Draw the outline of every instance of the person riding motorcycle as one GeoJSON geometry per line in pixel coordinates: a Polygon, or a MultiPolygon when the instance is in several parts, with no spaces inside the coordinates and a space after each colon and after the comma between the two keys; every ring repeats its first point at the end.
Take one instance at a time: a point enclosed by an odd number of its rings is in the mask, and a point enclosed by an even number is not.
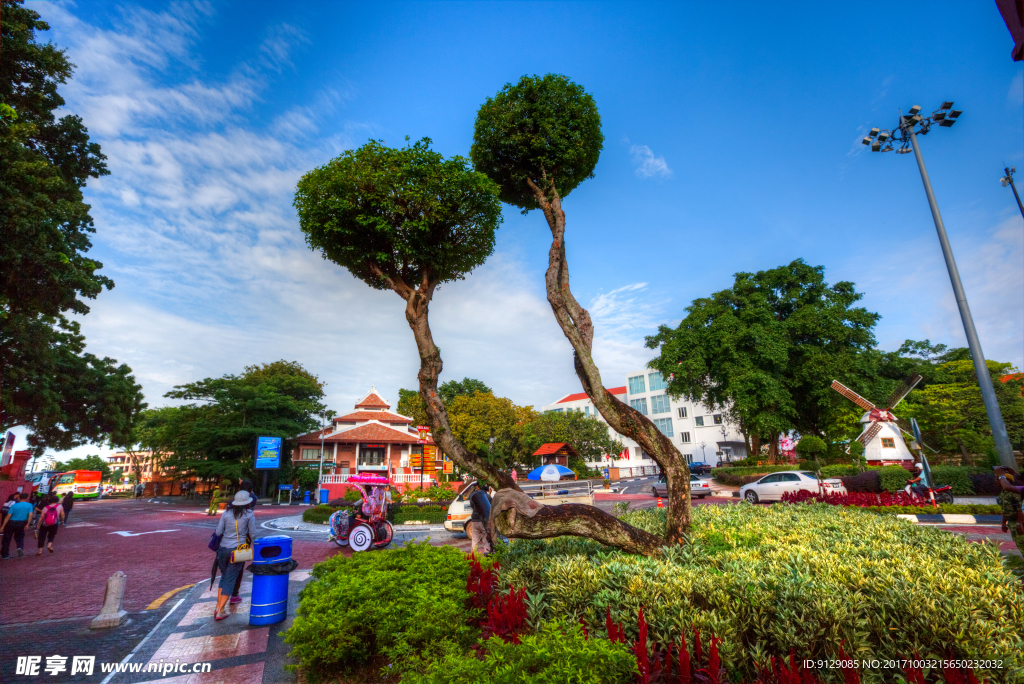
{"type": "Polygon", "coordinates": [[[923,470],[921,463],[915,463],[912,472],[914,477],[906,481],[908,486],[908,493],[918,496],[925,499],[929,499],[929,488],[922,478],[923,470]]]}

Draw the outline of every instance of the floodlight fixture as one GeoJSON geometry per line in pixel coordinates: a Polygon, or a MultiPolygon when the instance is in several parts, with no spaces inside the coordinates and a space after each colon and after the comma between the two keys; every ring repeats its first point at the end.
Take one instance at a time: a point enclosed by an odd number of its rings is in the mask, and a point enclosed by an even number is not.
{"type": "Polygon", "coordinates": [[[890,132],[887,130],[881,132],[878,136],[879,141],[884,143],[890,136],[890,132]]]}
{"type": "Polygon", "coordinates": [[[1023,218],[1024,216],[1024,204],[1022,204],[1020,197],[1016,189],[1013,177],[1015,171],[1015,167],[1004,167],[1004,175],[1000,180],[1002,186],[1004,187],[1008,186],[1012,188],[1016,201],[1023,218]]]}
{"type": "MultiPolygon", "coordinates": [[[[927,118],[920,116],[921,107],[916,105],[908,110],[908,114],[899,116],[898,125],[891,133],[891,137],[879,134],[871,146],[873,151],[890,151],[894,149],[899,155],[914,153],[922,180],[964,329],[1000,463],[1005,466],[1016,467],[1016,462],[985,360],[984,355],[936,200],[919,146],[918,134],[927,134],[934,120],[942,127],[951,127],[964,112],[952,109],[953,101],[944,101],[940,109],[927,118]]],[[[1013,184],[1011,171],[1007,168],[1002,182],[1004,186],[1013,184]]],[[[1023,216],[1024,208],[1017,198],[1023,216]]]]}
{"type": "Polygon", "coordinates": [[[872,139],[869,137],[864,137],[861,142],[865,145],[869,145],[872,143],[872,139]]]}
{"type": "Polygon", "coordinates": [[[877,128],[873,128],[868,132],[868,137],[873,138],[879,135],[879,129],[877,128]]]}

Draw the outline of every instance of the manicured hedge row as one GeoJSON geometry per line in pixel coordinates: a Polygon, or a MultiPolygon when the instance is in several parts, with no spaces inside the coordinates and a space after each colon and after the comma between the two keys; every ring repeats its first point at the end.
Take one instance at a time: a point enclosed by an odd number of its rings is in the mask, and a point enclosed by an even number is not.
{"type": "Polygon", "coordinates": [[[304,522],[316,524],[327,524],[328,520],[333,512],[337,511],[338,507],[320,504],[307,509],[303,512],[302,517],[304,522]]]}
{"type": "MultiPolygon", "coordinates": [[[[988,495],[994,496],[1000,491],[997,480],[991,472],[982,468],[938,465],[931,468],[932,475],[937,485],[951,485],[955,496],[988,495]]],[[[905,488],[907,479],[911,477],[910,472],[900,466],[890,466],[879,469],[872,469],[857,475],[841,477],[847,491],[854,492],[880,493],[884,491],[895,493],[905,488]]]]}

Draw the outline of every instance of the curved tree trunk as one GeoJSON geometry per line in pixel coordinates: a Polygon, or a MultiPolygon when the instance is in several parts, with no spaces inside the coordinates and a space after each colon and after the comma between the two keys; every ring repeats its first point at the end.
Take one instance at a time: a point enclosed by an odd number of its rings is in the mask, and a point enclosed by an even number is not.
{"type": "MultiPolygon", "coordinates": [[[[420,358],[419,389],[434,440],[457,465],[471,473],[479,480],[489,483],[499,490],[510,489],[521,494],[521,490],[509,475],[468,450],[452,435],[446,409],[438,391],[438,381],[443,365],[440,353],[433,340],[429,325],[429,303],[436,285],[426,274],[419,288],[412,288],[397,277],[390,277],[381,271],[380,276],[387,278],[393,290],[406,300],[406,317],[415,338],[420,358]]],[[[547,538],[567,535],[587,537],[631,553],[654,555],[664,542],[660,538],[629,525],[593,506],[574,504],[544,507],[534,517],[504,515],[497,525],[504,535],[514,538],[547,538]]]]}
{"type": "Polygon", "coordinates": [[[565,248],[565,214],[556,188],[549,182],[548,193],[532,181],[527,180],[547,220],[553,238],[549,253],[549,265],[545,277],[547,298],[557,321],[574,350],[574,366],[584,390],[609,425],[618,432],[636,441],[655,461],[666,475],[668,503],[666,538],[669,543],[685,543],[685,535],[691,523],[691,505],[688,467],[683,457],[670,440],[647,418],[609,393],[604,386],[599,371],[592,357],[593,324],[589,314],[575,299],[570,288],[568,267],[565,248]]]}

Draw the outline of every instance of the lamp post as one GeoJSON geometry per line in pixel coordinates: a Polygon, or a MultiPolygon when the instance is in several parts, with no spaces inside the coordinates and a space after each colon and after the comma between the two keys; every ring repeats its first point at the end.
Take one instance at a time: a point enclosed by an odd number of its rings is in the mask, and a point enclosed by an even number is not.
{"type": "Polygon", "coordinates": [[[319,491],[321,487],[324,456],[324,444],[326,428],[326,413],[320,413],[321,421],[321,445],[319,463],[318,480],[318,484],[317,488],[318,492],[317,496],[319,497],[319,491]]]}
{"type": "Polygon", "coordinates": [[[1005,187],[1009,185],[1013,191],[1017,203],[1023,218],[1024,216],[1024,206],[1021,201],[1020,197],[1016,190],[1013,178],[1013,174],[1015,173],[1015,167],[1004,167],[1004,175],[1000,180],[1002,186],[1005,187]]]}
{"type": "Polygon", "coordinates": [[[896,151],[897,155],[913,152],[916,159],[964,328],[987,415],[1001,464],[1013,468],[1016,463],[994,391],[992,382],[939,210],[920,150],[917,135],[926,135],[933,124],[948,128],[956,123],[963,110],[952,110],[953,102],[947,101],[929,117],[922,117],[920,106],[912,106],[907,115],[901,114],[897,127],[893,130],[872,128],[862,142],[876,152],[896,151]]]}

